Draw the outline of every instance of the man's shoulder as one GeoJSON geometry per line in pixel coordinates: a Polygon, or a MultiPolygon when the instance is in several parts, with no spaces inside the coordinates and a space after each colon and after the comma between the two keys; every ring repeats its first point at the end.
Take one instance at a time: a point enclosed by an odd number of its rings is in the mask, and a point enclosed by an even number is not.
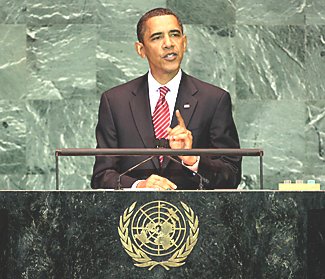
{"type": "Polygon", "coordinates": [[[194,87],[200,91],[201,91],[212,94],[229,94],[226,90],[220,87],[210,83],[206,82],[188,74],[184,73],[184,77],[188,80],[188,82],[192,83],[194,87]]]}
{"type": "Polygon", "coordinates": [[[133,91],[142,86],[146,82],[147,78],[147,74],[144,75],[139,77],[124,83],[111,88],[102,93],[104,94],[102,95],[111,96],[112,96],[118,93],[119,95],[124,94],[128,94],[133,91]]]}

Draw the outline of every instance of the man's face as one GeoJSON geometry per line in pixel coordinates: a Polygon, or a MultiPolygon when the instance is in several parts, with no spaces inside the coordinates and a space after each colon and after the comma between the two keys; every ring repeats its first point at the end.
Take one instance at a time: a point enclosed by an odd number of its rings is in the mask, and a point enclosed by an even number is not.
{"type": "Polygon", "coordinates": [[[181,28],[175,16],[171,15],[164,15],[150,18],[145,24],[143,43],[136,42],[136,49],[139,55],[144,58],[147,58],[151,71],[156,80],[162,84],[166,83],[176,75],[179,69],[186,47],[187,40],[185,35],[182,34],[181,28]]]}

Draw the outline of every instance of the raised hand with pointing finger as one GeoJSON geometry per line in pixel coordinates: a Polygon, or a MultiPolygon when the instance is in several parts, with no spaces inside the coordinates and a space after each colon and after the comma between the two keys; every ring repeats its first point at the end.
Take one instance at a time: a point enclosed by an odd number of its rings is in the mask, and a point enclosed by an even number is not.
{"type": "MultiPolygon", "coordinates": [[[[192,149],[192,145],[193,139],[191,131],[187,130],[183,119],[179,111],[180,110],[176,110],[176,115],[178,123],[177,127],[172,128],[168,128],[168,134],[169,144],[171,149],[192,149]]],[[[186,165],[191,166],[195,164],[197,160],[197,156],[179,156],[179,157],[183,162],[186,165]]]]}

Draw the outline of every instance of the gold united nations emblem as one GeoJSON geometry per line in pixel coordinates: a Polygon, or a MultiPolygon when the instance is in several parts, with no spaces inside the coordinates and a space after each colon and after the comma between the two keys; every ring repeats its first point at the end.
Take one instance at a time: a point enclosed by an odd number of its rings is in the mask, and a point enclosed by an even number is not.
{"type": "Polygon", "coordinates": [[[134,261],[135,266],[148,268],[150,270],[159,265],[168,270],[172,267],[178,267],[184,265],[187,258],[193,249],[197,241],[199,232],[198,223],[198,218],[190,207],[181,201],[182,211],[172,204],[165,201],[158,200],[147,203],[136,210],[136,202],[126,209],[120,219],[118,230],[123,247],[127,253],[134,261]]]}

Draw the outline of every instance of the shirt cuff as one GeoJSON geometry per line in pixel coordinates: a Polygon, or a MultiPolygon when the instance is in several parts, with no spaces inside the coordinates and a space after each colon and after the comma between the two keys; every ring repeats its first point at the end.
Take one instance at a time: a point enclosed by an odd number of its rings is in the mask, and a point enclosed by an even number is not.
{"type": "Polygon", "coordinates": [[[190,166],[186,165],[182,160],[182,164],[189,169],[194,172],[198,172],[198,168],[200,159],[200,156],[197,156],[196,159],[196,161],[194,165],[190,166]]]}
{"type": "Polygon", "coordinates": [[[131,187],[131,190],[135,190],[138,189],[137,186],[141,181],[144,181],[142,180],[138,180],[134,182],[131,187]]]}

